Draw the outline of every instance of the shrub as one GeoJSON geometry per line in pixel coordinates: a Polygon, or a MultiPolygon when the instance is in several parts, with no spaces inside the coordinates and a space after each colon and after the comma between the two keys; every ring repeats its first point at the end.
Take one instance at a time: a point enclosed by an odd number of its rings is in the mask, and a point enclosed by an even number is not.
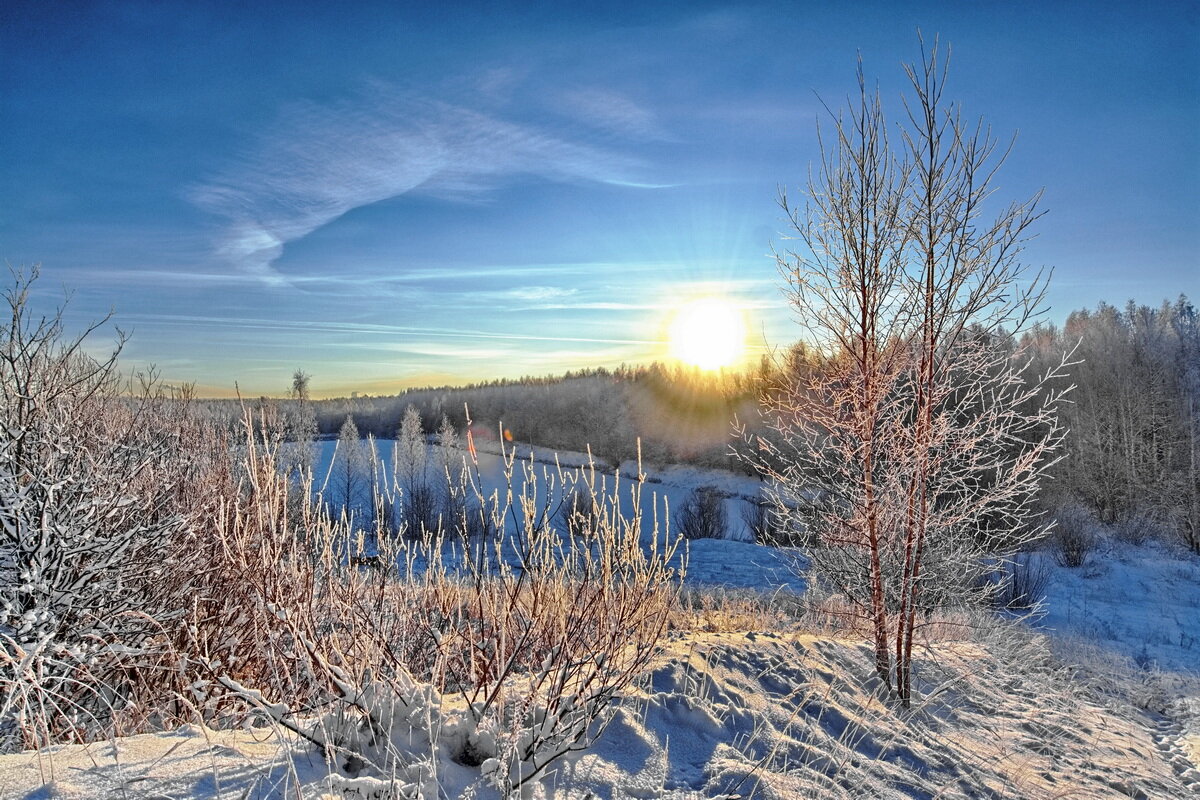
{"type": "Polygon", "coordinates": [[[761,544],[768,544],[773,543],[775,539],[769,505],[757,500],[750,500],[743,503],[741,511],[742,520],[752,535],[754,542],[761,544]]]}
{"type": "Polygon", "coordinates": [[[1052,533],[1052,539],[1057,561],[1062,567],[1077,568],[1083,565],[1096,545],[1096,536],[1094,530],[1095,521],[1085,509],[1076,504],[1070,504],[1061,508],[1056,514],[1057,523],[1052,533]]]}
{"type": "Polygon", "coordinates": [[[999,580],[994,595],[994,603],[997,607],[1019,611],[1033,609],[1044,599],[1049,580],[1050,574],[1045,563],[1039,554],[1026,552],[1016,554],[999,564],[998,575],[999,580]]]}
{"type": "Polygon", "coordinates": [[[741,515],[746,527],[753,534],[755,543],[779,547],[798,547],[808,542],[799,514],[789,515],[781,514],[778,508],[769,498],[761,497],[756,500],[747,500],[742,504],[741,515]]]}
{"type": "Polygon", "coordinates": [[[189,393],[166,394],[152,375],[124,384],[115,369],[123,338],[106,360],[84,354],[84,341],[103,321],[73,338],[65,334],[61,309],[50,317],[35,317],[28,304],[37,271],[15,272],[13,286],[5,292],[7,324],[0,334],[0,591],[0,748],[42,746],[54,741],[91,739],[111,729],[116,714],[163,685],[162,673],[142,670],[165,653],[161,630],[176,623],[187,600],[192,524],[205,500],[191,495],[193,484],[209,471],[217,432],[192,412],[189,393]]]}
{"type": "MultiPolygon", "coordinates": [[[[636,496],[631,518],[603,514],[588,541],[558,538],[546,522],[548,507],[530,500],[546,496],[527,470],[524,491],[474,498],[490,526],[507,537],[502,549],[513,557],[482,562],[458,560],[434,540],[409,541],[380,539],[380,562],[400,568],[357,570],[337,555],[353,551],[352,530],[324,519],[314,520],[308,553],[272,555],[255,563],[261,550],[231,535],[225,549],[248,562],[244,577],[256,594],[249,616],[262,622],[259,650],[267,661],[287,662],[296,675],[263,675],[257,683],[241,680],[213,661],[206,661],[219,688],[312,742],[341,767],[330,783],[350,778],[397,776],[419,796],[455,795],[465,788],[437,786],[438,758],[445,754],[508,796],[540,777],[557,759],[589,745],[609,713],[609,701],[638,675],[656,651],[679,594],[674,571],[666,567],[674,548],[657,546],[648,555],[642,547],[636,496]],[[317,725],[306,725],[294,715],[301,707],[323,710],[317,725]],[[439,698],[452,692],[466,703],[442,705],[439,698]]],[[[592,504],[610,504],[615,498],[592,498],[592,504]]]]}
{"type": "Polygon", "coordinates": [[[1123,513],[1119,516],[1114,527],[1114,534],[1118,540],[1136,546],[1144,545],[1149,540],[1160,537],[1161,526],[1154,513],[1145,509],[1134,509],[1123,513]]]}
{"type": "Polygon", "coordinates": [[[675,514],[672,521],[677,533],[689,540],[708,538],[717,539],[724,538],[728,528],[728,518],[722,493],[714,487],[702,486],[692,491],[682,506],[675,514]]]}
{"type": "Polygon", "coordinates": [[[439,523],[443,532],[460,541],[472,541],[479,543],[496,537],[497,531],[494,521],[481,502],[474,498],[468,498],[463,486],[449,486],[441,495],[439,523]]]}
{"type": "Polygon", "coordinates": [[[586,487],[577,486],[566,493],[557,515],[558,521],[561,528],[572,536],[585,537],[594,536],[602,521],[603,513],[594,496],[586,487]]]}

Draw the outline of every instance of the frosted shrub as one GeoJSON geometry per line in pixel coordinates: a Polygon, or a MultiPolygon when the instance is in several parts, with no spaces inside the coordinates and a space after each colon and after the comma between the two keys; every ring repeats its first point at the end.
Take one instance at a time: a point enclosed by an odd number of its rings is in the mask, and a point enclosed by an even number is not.
{"type": "Polygon", "coordinates": [[[1083,507],[1076,504],[1070,504],[1063,507],[1056,513],[1057,525],[1053,530],[1052,537],[1056,560],[1062,567],[1076,568],[1082,566],[1096,546],[1095,520],[1083,507]]]}
{"type": "Polygon", "coordinates": [[[589,537],[595,534],[596,530],[602,519],[602,513],[593,496],[586,488],[577,487],[567,494],[557,516],[562,529],[573,536],[589,537]]]}
{"type": "Polygon", "coordinates": [[[27,302],[37,271],[14,274],[14,284],[4,295],[9,307],[8,324],[0,336],[0,548],[0,747],[44,745],[59,739],[87,739],[108,731],[115,712],[135,701],[149,676],[139,672],[161,655],[158,633],[177,616],[182,589],[178,544],[186,538],[189,509],[183,497],[192,474],[205,464],[199,452],[195,464],[180,456],[181,448],[191,446],[198,429],[183,397],[165,397],[150,376],[135,387],[120,382],[115,361],[123,341],[119,338],[110,358],[100,361],[83,354],[83,342],[98,324],[73,339],[64,334],[61,311],[49,317],[35,317],[27,302]]]}
{"type": "Polygon", "coordinates": [[[741,513],[742,519],[746,526],[753,536],[756,543],[779,547],[794,547],[803,543],[804,539],[803,527],[796,521],[780,515],[769,498],[761,496],[757,499],[744,502],[741,513]]]}
{"type": "Polygon", "coordinates": [[[716,539],[725,538],[728,528],[728,517],[725,507],[723,495],[715,487],[703,486],[692,491],[683,504],[676,512],[672,521],[675,532],[690,540],[709,538],[716,539]]]}
{"type": "Polygon", "coordinates": [[[1151,540],[1162,538],[1162,525],[1151,510],[1144,509],[1134,509],[1123,513],[1119,516],[1114,527],[1115,535],[1119,540],[1136,546],[1140,546],[1151,540]]]}
{"type": "Polygon", "coordinates": [[[1025,552],[1016,554],[1000,563],[991,577],[995,584],[987,587],[992,593],[993,606],[1016,611],[1023,611],[1036,608],[1045,597],[1050,575],[1047,565],[1040,553],[1025,552]]]}
{"type": "MultiPolygon", "coordinates": [[[[223,533],[228,553],[249,563],[243,573],[255,594],[251,617],[262,632],[258,646],[265,662],[288,665],[275,674],[260,671],[254,682],[238,679],[213,659],[203,661],[218,688],[313,742],[337,767],[333,784],[363,786],[395,775],[400,796],[453,796],[471,784],[508,795],[538,779],[562,756],[587,746],[602,728],[612,699],[640,673],[656,650],[678,595],[677,575],[667,564],[675,550],[661,542],[645,551],[642,538],[658,539],[652,522],[644,531],[638,484],[629,516],[619,515],[614,495],[591,499],[602,512],[593,537],[561,536],[552,526],[564,485],[595,487],[595,478],[557,469],[543,472],[506,454],[509,491],[484,493],[476,464],[468,469],[463,508],[479,510],[481,524],[499,534],[468,547],[461,539],[379,540],[379,568],[362,569],[347,562],[366,534],[318,516],[308,522],[306,549],[278,549],[256,564],[261,548],[232,529],[223,533]],[[323,709],[315,722],[295,716],[300,707],[323,709]],[[525,474],[519,491],[513,477],[518,468],[525,474]]],[[[278,475],[262,469],[260,498],[278,496],[287,485],[278,475]]],[[[278,536],[294,542],[295,534],[280,529],[278,536]]]]}

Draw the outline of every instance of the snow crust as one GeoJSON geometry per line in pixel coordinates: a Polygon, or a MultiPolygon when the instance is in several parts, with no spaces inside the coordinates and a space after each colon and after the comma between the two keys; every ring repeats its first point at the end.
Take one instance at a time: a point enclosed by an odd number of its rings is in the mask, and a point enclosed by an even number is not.
{"type": "Polygon", "coordinates": [[[1099,548],[1090,554],[1082,567],[1071,569],[1059,566],[1048,555],[1041,557],[1049,573],[1046,595],[1046,614],[1034,624],[1047,630],[1076,637],[1132,659],[1142,668],[1175,671],[1200,672],[1200,557],[1153,542],[1140,546],[1103,539],[1099,548]]]}

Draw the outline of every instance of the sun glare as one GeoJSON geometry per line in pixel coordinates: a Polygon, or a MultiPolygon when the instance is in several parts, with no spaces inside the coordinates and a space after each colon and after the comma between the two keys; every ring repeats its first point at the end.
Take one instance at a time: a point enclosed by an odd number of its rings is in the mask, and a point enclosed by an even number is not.
{"type": "Polygon", "coordinates": [[[671,321],[669,331],[669,346],[671,356],[682,362],[707,370],[714,370],[730,366],[740,360],[745,348],[745,326],[741,311],[733,304],[718,297],[703,297],[686,303],[676,311],[671,321]]]}

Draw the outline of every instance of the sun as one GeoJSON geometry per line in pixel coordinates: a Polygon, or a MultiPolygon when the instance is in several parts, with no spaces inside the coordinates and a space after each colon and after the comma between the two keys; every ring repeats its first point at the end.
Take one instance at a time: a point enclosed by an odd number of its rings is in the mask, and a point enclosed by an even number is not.
{"type": "Polygon", "coordinates": [[[707,370],[715,370],[733,365],[742,358],[745,348],[745,326],[742,313],[735,304],[721,298],[709,296],[693,300],[679,307],[671,320],[669,330],[669,348],[671,356],[682,362],[707,370]]]}

